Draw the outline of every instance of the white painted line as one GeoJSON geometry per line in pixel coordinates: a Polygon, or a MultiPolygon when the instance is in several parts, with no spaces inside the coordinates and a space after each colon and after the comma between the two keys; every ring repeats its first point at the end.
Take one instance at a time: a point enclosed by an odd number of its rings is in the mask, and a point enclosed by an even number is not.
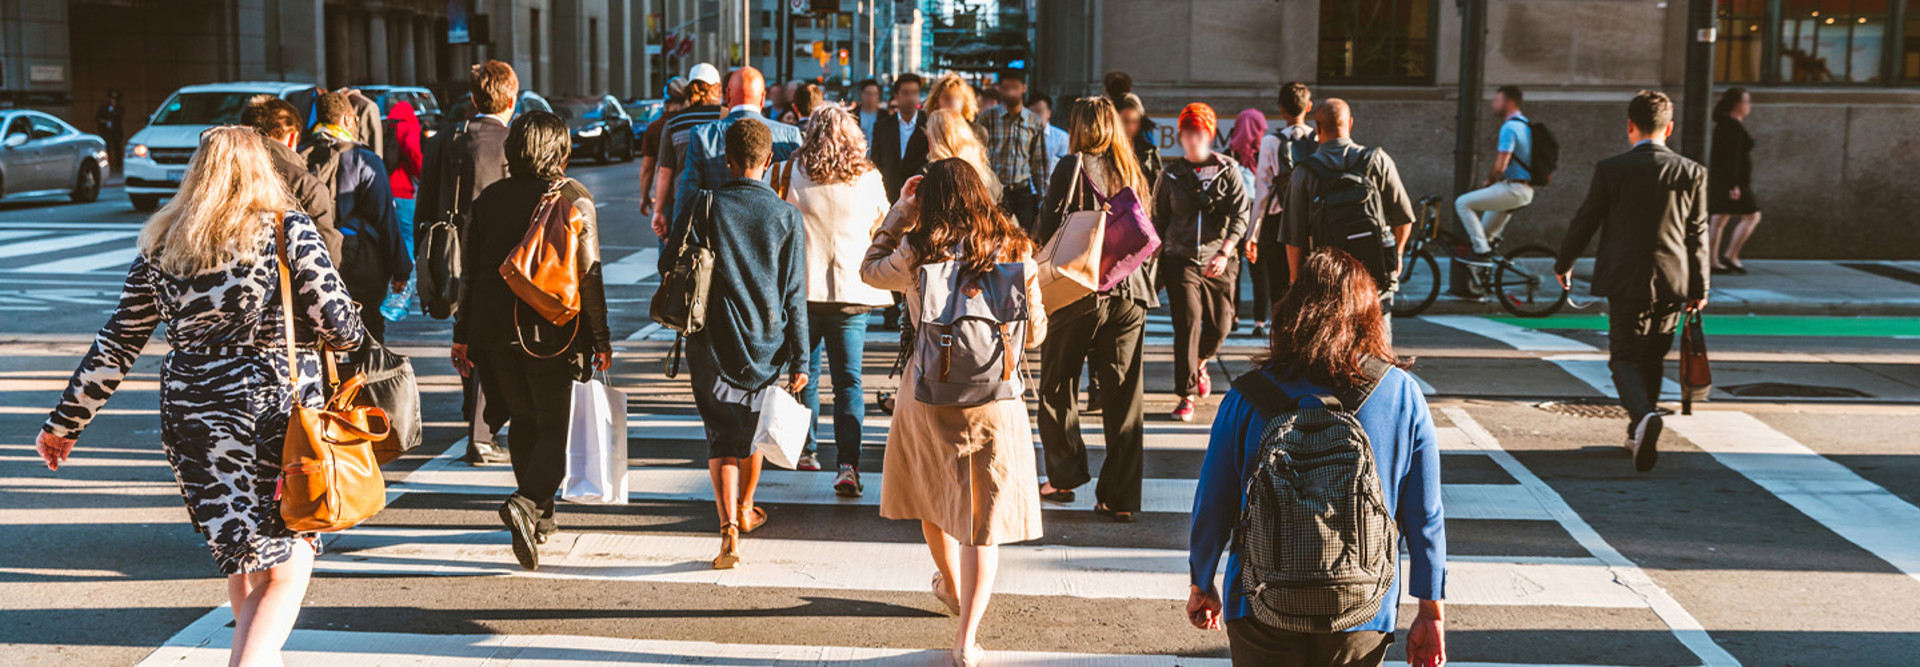
{"type": "Polygon", "coordinates": [[[146,224],[142,222],[103,222],[51,221],[40,222],[30,221],[0,221],[0,229],[18,229],[40,231],[50,231],[70,229],[78,229],[99,231],[104,230],[141,230],[146,224]]]}
{"type": "MultiPolygon", "coordinates": [[[[335,667],[339,665],[398,665],[429,664],[447,667],[530,667],[534,665],[633,665],[651,667],[690,665],[830,665],[853,664],[877,667],[945,667],[953,663],[948,651],[910,648],[763,645],[556,635],[440,635],[300,629],[292,633],[282,653],[286,665],[297,667],[335,667]]],[[[1230,660],[1158,656],[1021,652],[990,650],[989,664],[1012,667],[1228,667],[1230,660]]],[[[204,647],[165,664],[181,667],[225,667],[232,631],[223,629],[204,647]]]]}
{"type": "MultiPolygon", "coordinates": [[[[1603,397],[1614,398],[1618,397],[1608,364],[1608,357],[1604,354],[1567,354],[1548,357],[1547,359],[1572,376],[1595,389],[1603,397]]],[[[1680,400],[1680,386],[1671,378],[1663,377],[1660,400],[1671,401],[1680,400]]]]}
{"type": "MultiPolygon", "coordinates": [[[[823,473],[769,469],[763,472],[755,496],[757,502],[768,504],[879,506],[884,472],[868,472],[861,477],[867,491],[861,498],[841,498],[832,492],[833,475],[823,473]]],[[[1443,501],[1450,519],[1550,520],[1554,518],[1520,485],[1456,485],[1443,485],[1443,501]]],[[[511,493],[515,485],[511,469],[501,467],[440,466],[430,470],[425,467],[409,476],[404,484],[389,488],[390,495],[399,487],[415,492],[501,496],[511,493]]],[[[710,475],[706,469],[645,467],[629,470],[629,499],[637,501],[662,501],[711,502],[713,495],[710,475]]],[[[1143,480],[1141,512],[1186,514],[1191,511],[1198,481],[1193,479],[1150,478],[1143,480]]],[[[1091,511],[1094,504],[1093,493],[1079,493],[1072,504],[1042,502],[1043,510],[1091,511]]]]}
{"type": "Polygon", "coordinates": [[[47,273],[60,274],[83,273],[113,269],[119,269],[118,273],[124,273],[141,251],[136,247],[123,247],[80,256],[61,259],[17,268],[12,270],[25,273],[47,273]]]}
{"type": "Polygon", "coordinates": [[[1741,663],[1724,649],[1717,645],[1701,624],[1664,589],[1645,572],[1611,545],[1555,491],[1502,447],[1498,440],[1462,408],[1450,407],[1440,410],[1464,435],[1532,493],[1541,505],[1546,508],[1569,534],[1610,571],[1618,583],[1633,590],[1666,625],[1679,641],[1697,656],[1703,667],[1737,667],[1741,663]]]}
{"type": "MultiPolygon", "coordinates": [[[[1448,559],[1445,593],[1448,605],[1542,606],[1590,608],[1646,608],[1646,602],[1631,589],[1615,579],[1612,571],[1591,559],[1574,559],[1570,562],[1515,562],[1511,560],[1448,559]]],[[[1417,603],[1402,586],[1401,604],[1417,603]]]]}
{"type": "Polygon", "coordinates": [[[104,231],[57,236],[22,242],[0,245],[0,258],[8,258],[53,252],[103,243],[133,238],[137,236],[137,232],[104,231]]]}
{"type": "Polygon", "coordinates": [[[664,329],[665,327],[658,323],[650,323],[626,337],[626,341],[641,341],[646,340],[656,332],[664,329]]]}
{"type": "Polygon", "coordinates": [[[656,274],[659,255],[659,248],[645,248],[629,254],[619,260],[602,266],[604,282],[609,285],[629,285],[636,284],[656,274]]]}
{"type": "Polygon", "coordinates": [[[222,603],[175,634],[139,663],[138,667],[183,665],[188,664],[225,664],[231,646],[231,631],[226,627],[234,622],[234,616],[229,603],[222,603]]]}
{"type": "Polygon", "coordinates": [[[1516,326],[1484,317],[1467,315],[1426,315],[1419,318],[1425,321],[1489,338],[1506,344],[1518,350],[1529,351],[1589,352],[1598,351],[1596,347],[1575,340],[1525,327],[1516,326]]]}
{"type": "Polygon", "coordinates": [[[0,242],[5,242],[38,236],[48,233],[48,231],[34,230],[0,230],[0,242]]]}
{"type": "Polygon", "coordinates": [[[1700,411],[1691,416],[1673,416],[1666,419],[1667,426],[1713,456],[1716,461],[1736,471],[1827,528],[1882,559],[1909,576],[1920,581],[1920,535],[1914,531],[1920,524],[1920,509],[1746,413],[1726,411],[1700,411]]]}

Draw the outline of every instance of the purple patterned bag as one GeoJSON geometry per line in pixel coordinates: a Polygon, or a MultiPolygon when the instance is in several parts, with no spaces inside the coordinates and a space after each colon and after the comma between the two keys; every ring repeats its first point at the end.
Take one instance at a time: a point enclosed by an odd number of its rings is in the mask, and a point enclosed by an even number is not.
{"type": "Polygon", "coordinates": [[[1154,257],[1162,242],[1133,187],[1122,188],[1111,197],[1104,196],[1089,180],[1088,185],[1095,197],[1108,211],[1102,249],[1099,289],[1103,291],[1109,290],[1121,283],[1128,276],[1154,257]]]}

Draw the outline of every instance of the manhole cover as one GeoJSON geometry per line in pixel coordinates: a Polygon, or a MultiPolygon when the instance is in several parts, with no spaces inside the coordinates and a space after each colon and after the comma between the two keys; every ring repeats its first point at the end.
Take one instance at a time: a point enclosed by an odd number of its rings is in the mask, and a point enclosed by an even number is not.
{"type": "Polygon", "coordinates": [[[1536,404],[1536,408],[1555,414],[1579,417],[1611,419],[1626,419],[1628,415],[1624,408],[1613,402],[1553,401],[1536,404]]]}
{"type": "Polygon", "coordinates": [[[1762,398],[1871,398],[1870,394],[1849,388],[1776,382],[1761,382],[1757,383],[1721,386],[1720,390],[1732,396],[1762,398]]]}

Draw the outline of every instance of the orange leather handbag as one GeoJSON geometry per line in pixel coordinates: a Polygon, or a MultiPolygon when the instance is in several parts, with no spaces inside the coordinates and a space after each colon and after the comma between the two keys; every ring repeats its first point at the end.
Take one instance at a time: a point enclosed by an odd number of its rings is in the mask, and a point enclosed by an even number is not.
{"type": "Polygon", "coordinates": [[[585,223],[585,215],[562,197],[561,190],[571,179],[563,179],[553,183],[536,207],[526,234],[499,268],[500,273],[511,291],[540,315],[556,326],[563,325],[575,318],[581,310],[579,238],[585,223]]]}
{"type": "MultiPolygon", "coordinates": [[[[354,527],[383,509],[387,498],[375,451],[375,443],[388,437],[392,428],[386,414],[379,408],[351,405],[365,378],[358,374],[339,385],[331,399],[321,408],[306,407],[295,399],[283,445],[280,512],[289,529],[300,532],[335,532],[354,527]]],[[[297,388],[298,365],[294,331],[293,298],[284,224],[276,222],[276,235],[279,251],[279,278],[289,379],[297,388]]],[[[321,355],[331,368],[331,355],[323,350],[321,355]]]]}

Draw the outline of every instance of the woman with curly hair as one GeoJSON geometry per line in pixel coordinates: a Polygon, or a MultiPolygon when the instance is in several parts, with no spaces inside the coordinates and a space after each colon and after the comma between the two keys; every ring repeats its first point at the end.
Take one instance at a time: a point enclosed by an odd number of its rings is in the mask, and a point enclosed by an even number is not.
{"type": "MultiPolygon", "coordinates": [[[[998,563],[997,545],[1040,538],[1041,522],[1032,436],[1027,408],[1021,394],[972,406],[934,405],[916,400],[919,364],[910,364],[885,448],[881,514],[888,519],[918,520],[938,571],[932,581],[932,594],[960,619],[953,650],[954,664],[972,667],[985,657],[976,637],[991,594],[998,563]]],[[[976,168],[952,158],[930,164],[925,176],[909,180],[862,262],[861,277],[876,288],[904,291],[913,321],[923,316],[917,275],[923,265],[952,261],[969,274],[994,270],[997,264],[1018,263],[1025,267],[1028,316],[1024,346],[1031,348],[1046,336],[1047,324],[1032,258],[1033,244],[1010,217],[994,203],[976,168]]]]}
{"type": "MultiPolygon", "coordinates": [[[[867,158],[867,144],[856,118],[835,105],[825,105],[812,112],[803,143],[787,163],[777,166],[775,179],[786,201],[801,211],[806,233],[810,377],[819,378],[823,351],[830,362],[838,474],[833,485],[838,496],[859,497],[864,490],[859,476],[862,426],[865,416],[861,377],[865,337],[872,309],[892,305],[891,293],[867,285],[859,278],[859,262],[890,206],[881,173],[867,158]]],[[[818,444],[811,436],[799,464],[802,469],[818,469],[818,444]]],[[[819,410],[818,382],[808,384],[801,397],[817,417],[819,410]]]]}

